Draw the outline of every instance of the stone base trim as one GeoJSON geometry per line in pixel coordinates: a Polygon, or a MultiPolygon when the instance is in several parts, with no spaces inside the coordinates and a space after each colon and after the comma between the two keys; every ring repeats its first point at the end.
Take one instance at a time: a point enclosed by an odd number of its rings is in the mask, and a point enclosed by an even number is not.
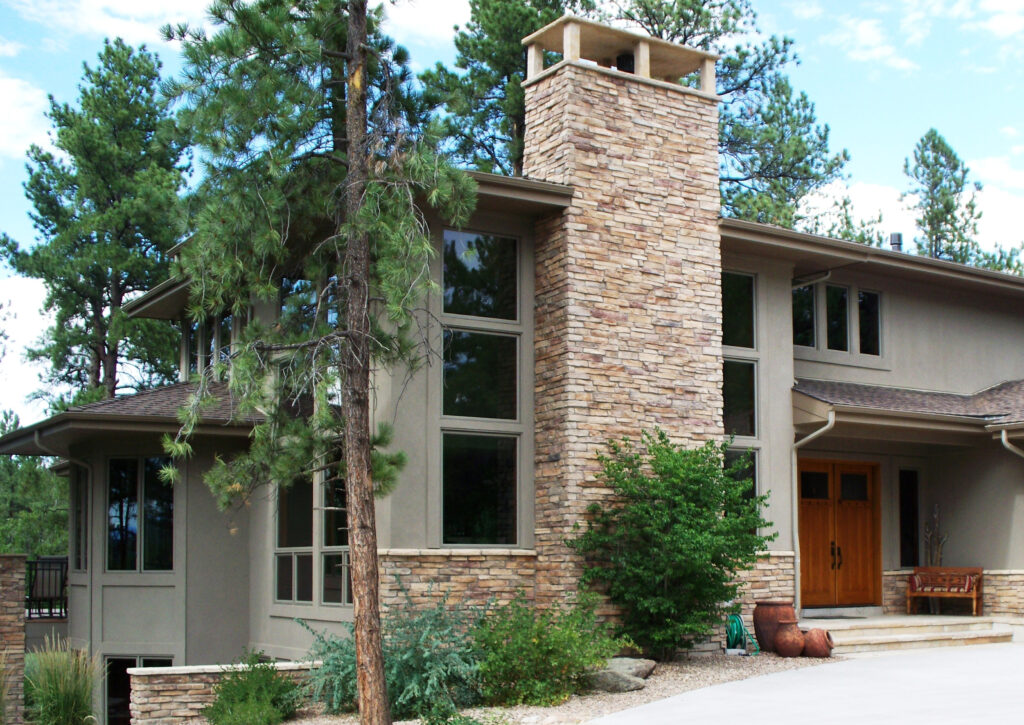
{"type": "MultiPolygon", "coordinates": [[[[175,723],[198,723],[205,722],[201,712],[215,701],[214,687],[220,680],[224,672],[242,669],[244,665],[205,665],[152,668],[129,668],[127,672],[131,681],[131,695],[130,708],[132,725],[171,725],[175,723]]],[[[304,682],[311,669],[318,665],[314,662],[282,662],[273,664],[278,671],[286,674],[300,684],[304,682]]]]}
{"type": "MultiPolygon", "coordinates": [[[[984,571],[983,588],[983,615],[1024,617],[1024,570],[986,570],[984,571]]],[[[906,596],[908,581],[911,569],[887,571],[883,573],[883,610],[885,614],[902,614],[906,612],[906,596]]],[[[964,608],[964,602],[949,600],[941,602],[942,611],[950,613],[970,613],[969,604],[964,608]]]]}
{"type": "Polygon", "coordinates": [[[429,605],[447,596],[451,602],[481,605],[491,602],[502,604],[512,600],[520,590],[530,600],[534,599],[537,556],[536,551],[515,549],[385,549],[380,554],[381,607],[384,611],[394,606],[404,604],[407,595],[414,605],[429,605]]]}
{"type": "MultiPolygon", "coordinates": [[[[752,615],[756,600],[775,599],[795,600],[795,554],[791,551],[771,551],[759,558],[753,569],[743,572],[739,577],[742,583],[739,594],[741,606],[740,616],[752,636],[754,631],[752,615]]],[[[693,649],[698,652],[718,652],[725,649],[726,641],[725,622],[710,637],[693,649]]]]}
{"type": "Polygon", "coordinates": [[[0,652],[6,653],[6,667],[0,676],[6,679],[8,690],[5,712],[1,714],[0,720],[9,725],[21,725],[24,721],[23,691],[24,683],[25,630],[26,555],[0,555],[0,652]]]}

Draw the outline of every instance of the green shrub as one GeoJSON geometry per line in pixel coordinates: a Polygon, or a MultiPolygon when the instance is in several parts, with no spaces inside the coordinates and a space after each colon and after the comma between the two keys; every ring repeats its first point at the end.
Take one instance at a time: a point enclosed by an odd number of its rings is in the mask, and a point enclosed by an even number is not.
{"type": "Polygon", "coordinates": [[[737,598],[737,573],[750,568],[775,535],[763,536],[757,532],[771,526],[759,513],[768,496],[751,496],[751,481],[739,475],[750,463],[744,460],[727,470],[724,465],[725,444],[708,443],[692,451],[673,445],[663,431],[642,435],[642,450],[635,449],[627,439],[622,444],[610,443],[611,456],[601,458],[604,479],[622,505],[592,505],[589,510],[592,517],[588,529],[568,544],[588,558],[583,577],[584,584],[598,585],[623,611],[622,630],[648,652],[665,660],[707,635],[739,606],[729,603],[737,598]]]}
{"type": "Polygon", "coordinates": [[[481,661],[480,672],[485,699],[492,704],[554,704],[583,689],[585,677],[588,671],[601,666],[627,642],[613,638],[605,626],[597,621],[594,610],[596,599],[593,595],[581,597],[575,604],[540,610],[531,605],[520,592],[513,601],[491,612],[475,629],[475,641],[481,661]]]}
{"type": "MultiPolygon", "coordinates": [[[[478,703],[477,663],[473,645],[472,628],[480,616],[479,611],[461,605],[449,605],[446,595],[430,607],[415,607],[407,597],[404,605],[392,609],[382,622],[385,673],[392,715],[399,719],[419,717],[429,724],[458,720],[457,709],[478,703]]],[[[315,635],[310,657],[323,663],[311,674],[312,698],[324,703],[330,713],[354,709],[356,698],[356,656],[351,624],[346,637],[315,632],[303,623],[315,635]]]]}
{"type": "Polygon", "coordinates": [[[79,725],[90,722],[96,722],[92,708],[92,695],[94,686],[102,677],[102,664],[98,656],[90,656],[84,651],[71,648],[66,640],[52,640],[47,638],[42,649],[26,655],[25,666],[25,696],[27,713],[31,721],[44,725],[79,725]]]}
{"type": "Polygon", "coordinates": [[[242,667],[235,669],[225,670],[219,682],[214,688],[216,699],[203,713],[211,725],[276,725],[296,712],[301,693],[299,687],[292,679],[278,671],[270,662],[263,661],[261,652],[247,652],[240,663],[242,667]]]}

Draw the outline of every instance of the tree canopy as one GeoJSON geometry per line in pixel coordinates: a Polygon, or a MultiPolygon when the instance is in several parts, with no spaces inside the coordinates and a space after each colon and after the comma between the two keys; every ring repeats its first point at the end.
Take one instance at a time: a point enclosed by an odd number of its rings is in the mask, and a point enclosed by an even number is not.
{"type": "Polygon", "coordinates": [[[47,290],[46,305],[56,318],[37,348],[29,350],[28,359],[45,361],[49,367],[47,383],[70,387],[73,394],[112,397],[118,390],[143,388],[174,379],[177,359],[177,336],[172,326],[163,321],[126,319],[121,307],[131,296],[151,289],[168,277],[167,251],[178,242],[182,231],[177,195],[184,182],[185,144],[159,93],[160,61],[143,47],[136,50],[119,39],[105,42],[96,67],[85,65],[77,105],[59,103],[51,96],[48,117],[53,125],[53,152],[33,145],[28,152],[26,194],[34,209],[31,215],[39,243],[26,249],[4,235],[1,251],[17,273],[43,280],[47,290]]]}

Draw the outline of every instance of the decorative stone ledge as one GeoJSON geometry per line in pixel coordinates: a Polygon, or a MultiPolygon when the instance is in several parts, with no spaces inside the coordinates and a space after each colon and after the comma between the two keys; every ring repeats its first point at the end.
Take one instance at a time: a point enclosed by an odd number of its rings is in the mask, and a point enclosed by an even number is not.
{"type": "MultiPolygon", "coordinates": [[[[985,569],[983,583],[983,615],[1020,617],[1024,615],[1024,570],[1011,569],[993,570],[985,569]]],[[[906,612],[906,593],[908,576],[912,573],[911,569],[883,571],[883,610],[885,614],[901,614],[906,612]]],[[[953,600],[942,602],[943,611],[954,613],[962,610],[969,614],[969,608],[963,609],[964,603],[953,600]]]]}

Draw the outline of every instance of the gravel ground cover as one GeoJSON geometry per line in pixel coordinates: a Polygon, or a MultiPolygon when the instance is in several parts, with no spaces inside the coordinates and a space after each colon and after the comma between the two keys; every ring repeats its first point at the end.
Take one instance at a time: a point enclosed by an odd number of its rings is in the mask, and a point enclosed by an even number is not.
{"type": "MultiPolygon", "coordinates": [[[[560,705],[552,707],[519,706],[508,708],[476,708],[465,712],[487,725],[571,725],[688,691],[726,682],[792,669],[825,664],[840,659],[781,658],[773,654],[744,657],[720,655],[696,655],[673,663],[658,664],[643,690],[626,693],[596,693],[572,697],[560,705]]],[[[328,716],[317,713],[314,708],[299,712],[298,720],[289,721],[294,725],[353,725],[359,721],[354,715],[340,716],[328,716]]],[[[408,725],[412,725],[419,721],[400,721],[408,725]]]]}

